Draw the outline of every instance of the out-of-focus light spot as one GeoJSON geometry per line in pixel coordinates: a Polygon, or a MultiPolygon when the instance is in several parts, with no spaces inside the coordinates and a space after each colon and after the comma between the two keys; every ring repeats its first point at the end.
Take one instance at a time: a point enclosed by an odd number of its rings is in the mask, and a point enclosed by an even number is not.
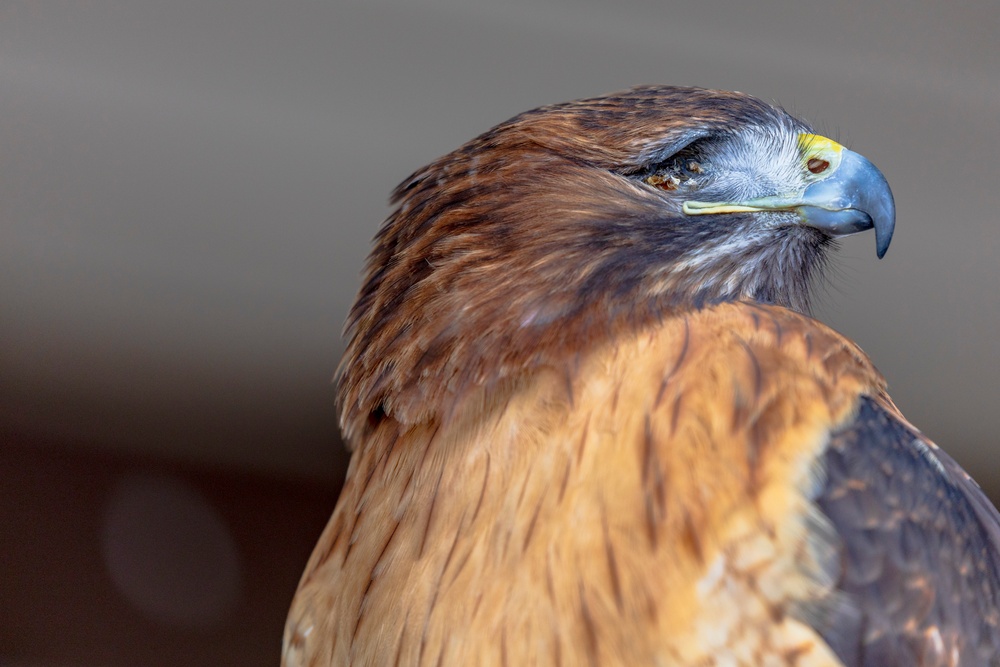
{"type": "Polygon", "coordinates": [[[190,628],[212,627],[223,623],[231,616],[240,595],[241,565],[236,546],[228,528],[218,512],[195,489],[171,477],[132,474],[123,478],[114,489],[105,509],[103,520],[103,552],[106,566],[117,589],[129,603],[155,621],[190,628]]]}

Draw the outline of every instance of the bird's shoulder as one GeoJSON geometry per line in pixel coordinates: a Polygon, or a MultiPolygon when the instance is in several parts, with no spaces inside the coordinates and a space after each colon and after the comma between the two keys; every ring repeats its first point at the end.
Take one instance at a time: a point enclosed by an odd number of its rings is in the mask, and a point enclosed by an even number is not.
{"type": "Polygon", "coordinates": [[[782,308],[746,303],[712,307],[669,320],[600,350],[578,368],[564,433],[549,432],[549,440],[577,441],[584,430],[595,443],[595,467],[607,482],[593,484],[614,507],[623,540],[630,531],[647,534],[654,551],[637,557],[635,568],[652,567],[657,550],[667,549],[674,572],[687,572],[675,582],[661,570],[648,581],[664,586],[672,607],[693,610],[685,637],[672,647],[687,663],[741,645],[752,655],[770,646],[768,655],[810,655],[817,664],[899,665],[988,665],[1000,657],[1000,516],[978,486],[960,466],[904,418],[887,395],[884,379],[855,343],[817,321],[782,308]]]}
{"type": "Polygon", "coordinates": [[[996,512],[964,472],[903,419],[886,395],[882,377],[855,343],[817,321],[780,307],[730,302],[680,314],[585,349],[569,350],[564,364],[551,364],[488,391],[471,392],[448,413],[411,425],[385,418],[358,447],[337,510],[307,569],[289,621],[287,664],[365,663],[520,664],[774,664],[778,665],[905,664],[987,664],[996,641],[997,557],[1000,541],[996,512]]]}
{"type": "MultiPolygon", "coordinates": [[[[647,625],[650,643],[680,664],[716,664],[720,656],[730,655],[737,664],[840,664],[810,619],[798,613],[804,600],[822,599],[836,591],[835,548],[825,539],[832,529],[816,511],[812,499],[823,483],[819,462],[835,428],[853,419],[861,395],[869,395],[889,406],[884,380],[858,345],[821,323],[787,309],[751,303],[730,303],[688,312],[609,343],[573,368],[569,406],[559,428],[545,431],[548,442],[586,442],[588,449],[570,483],[574,507],[592,506],[594,526],[600,517],[613,516],[603,537],[608,543],[632,545],[626,554],[615,555],[618,570],[644,573],[628,601],[650,595],[663,605],[656,623],[647,625]]],[[[552,401],[526,401],[525,408],[533,410],[552,401]]],[[[527,415],[511,414],[512,423],[534,421],[527,415]]],[[[601,582],[601,572],[595,567],[589,582],[601,582]]]]}
{"type": "Polygon", "coordinates": [[[829,567],[838,573],[833,594],[805,605],[801,609],[846,664],[863,666],[942,665],[985,666],[1000,663],[1000,515],[973,479],[945,452],[884,403],[863,395],[853,416],[831,433],[830,441],[817,462],[823,477],[812,498],[830,532],[821,540],[837,555],[829,567]]]}

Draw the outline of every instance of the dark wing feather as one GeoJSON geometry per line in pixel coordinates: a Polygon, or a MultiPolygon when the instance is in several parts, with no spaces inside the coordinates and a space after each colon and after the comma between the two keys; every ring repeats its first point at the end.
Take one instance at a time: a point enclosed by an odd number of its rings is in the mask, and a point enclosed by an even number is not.
{"type": "Polygon", "coordinates": [[[928,665],[1000,666],[1000,516],[978,486],[954,460],[873,399],[863,396],[857,418],[834,434],[822,461],[826,482],[815,501],[839,536],[840,570],[838,592],[812,611],[817,629],[845,664],[876,667],[928,665]]]}

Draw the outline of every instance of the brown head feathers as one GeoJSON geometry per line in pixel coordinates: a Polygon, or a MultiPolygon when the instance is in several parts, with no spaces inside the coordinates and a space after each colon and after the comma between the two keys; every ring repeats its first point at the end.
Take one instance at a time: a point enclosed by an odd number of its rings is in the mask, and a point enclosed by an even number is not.
{"type": "Polygon", "coordinates": [[[642,87],[616,94],[545,107],[516,116],[413,174],[392,193],[395,209],[377,234],[359,295],[347,322],[348,346],[340,367],[341,424],[350,443],[386,416],[405,424],[436,418],[473,389],[494,386],[539,366],[568,364],[594,344],[683,310],[727,300],[756,300],[806,310],[810,276],[831,239],[812,229],[783,223],[779,216],[763,227],[752,215],[685,216],[672,192],[649,185],[641,176],[681,156],[703,158],[735,142],[808,130],[783,111],[744,94],[677,87],[642,87]]]}

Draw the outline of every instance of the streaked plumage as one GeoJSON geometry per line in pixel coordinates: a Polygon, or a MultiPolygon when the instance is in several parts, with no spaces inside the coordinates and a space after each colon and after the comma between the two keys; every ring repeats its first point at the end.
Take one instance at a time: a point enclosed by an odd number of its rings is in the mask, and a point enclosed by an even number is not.
{"type": "Polygon", "coordinates": [[[875,226],[882,255],[892,235],[892,202],[883,178],[866,160],[819,136],[782,111],[742,94],[669,87],[648,87],[524,113],[417,172],[395,191],[396,209],[379,232],[360,295],[351,313],[340,382],[341,423],[354,455],[340,501],[303,575],[286,627],[284,664],[681,665],[988,665],[1000,661],[1000,518],[961,468],[904,420],[885,393],[885,381],[859,347],[807,316],[809,285],[835,235],[875,226]]]}

